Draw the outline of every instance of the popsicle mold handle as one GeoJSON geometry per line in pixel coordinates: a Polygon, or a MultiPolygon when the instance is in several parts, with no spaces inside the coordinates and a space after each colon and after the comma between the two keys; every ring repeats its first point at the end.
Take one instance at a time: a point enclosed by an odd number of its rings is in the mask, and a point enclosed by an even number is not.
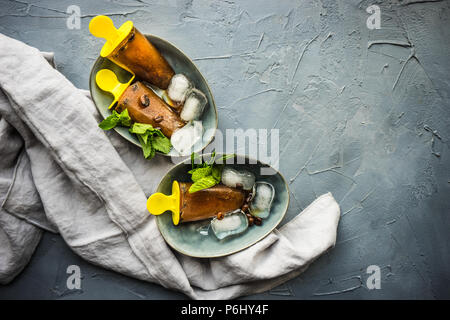
{"type": "Polygon", "coordinates": [[[108,41],[114,42],[114,41],[118,36],[119,35],[118,31],[115,27],[112,20],[109,17],[102,15],[94,17],[90,22],[89,27],[90,32],[96,37],[103,38],[108,41]]]}
{"type": "Polygon", "coordinates": [[[100,53],[101,57],[108,57],[122,42],[130,33],[133,28],[133,24],[131,21],[127,21],[123,24],[117,29],[115,27],[112,20],[108,16],[100,15],[95,17],[90,21],[89,25],[89,29],[90,33],[96,37],[103,38],[107,41],[103,46],[100,53]]]}
{"type": "Polygon", "coordinates": [[[99,87],[104,91],[109,92],[113,94],[116,99],[120,96],[119,92],[121,88],[124,84],[121,84],[118,80],[116,74],[112,71],[108,69],[103,69],[99,71],[98,71],[96,75],[96,82],[99,87]]]}
{"type": "Polygon", "coordinates": [[[150,196],[147,201],[147,208],[150,213],[154,215],[159,215],[167,211],[172,211],[172,220],[175,226],[179,224],[180,218],[180,190],[179,185],[177,181],[173,181],[172,186],[172,195],[166,195],[162,193],[155,193],[150,196]]]}
{"type": "Polygon", "coordinates": [[[109,92],[114,96],[113,101],[108,108],[110,109],[120,97],[127,88],[131,82],[134,78],[134,74],[132,77],[127,83],[122,83],[118,81],[116,74],[112,71],[108,69],[103,69],[98,71],[96,75],[96,82],[99,88],[104,91],[109,92]]]}

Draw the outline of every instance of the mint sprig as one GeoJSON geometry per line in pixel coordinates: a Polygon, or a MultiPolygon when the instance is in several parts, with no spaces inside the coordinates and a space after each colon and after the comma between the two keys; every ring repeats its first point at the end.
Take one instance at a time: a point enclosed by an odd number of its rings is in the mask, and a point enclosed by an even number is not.
{"type": "Polygon", "coordinates": [[[137,136],[143,150],[144,157],[147,159],[152,159],[158,151],[165,154],[169,153],[172,147],[170,140],[158,129],[153,128],[153,126],[149,124],[139,123],[133,123],[126,108],[120,113],[114,110],[113,110],[112,114],[103,120],[99,125],[100,128],[104,130],[109,130],[119,125],[126,127],[130,127],[129,131],[137,136]]]}
{"type": "Polygon", "coordinates": [[[120,124],[122,126],[129,127],[131,124],[131,119],[128,113],[128,112],[127,108],[120,113],[116,112],[118,111],[113,110],[111,115],[104,119],[99,125],[100,128],[104,130],[109,130],[115,127],[120,124]]]}
{"type": "Polygon", "coordinates": [[[193,193],[198,191],[212,187],[216,185],[220,182],[220,180],[218,181],[211,175],[209,175],[198,180],[197,182],[193,183],[189,189],[189,193],[193,193]]]}
{"type": "Polygon", "coordinates": [[[132,133],[136,134],[141,144],[143,149],[143,153],[145,158],[150,159],[155,156],[156,150],[166,154],[170,152],[172,145],[169,139],[158,129],[153,128],[153,126],[149,124],[134,123],[129,130],[131,134],[132,133]]]}
{"type": "MultiPolygon", "coordinates": [[[[191,176],[193,183],[189,189],[189,193],[193,193],[198,191],[212,187],[220,183],[224,164],[216,164],[216,155],[215,151],[213,151],[210,162],[204,162],[202,159],[200,164],[195,164],[195,160],[200,157],[194,153],[191,154],[191,159],[192,169],[188,172],[191,176]]],[[[222,162],[231,157],[235,157],[234,153],[233,155],[225,155],[221,157],[222,162]]]]}

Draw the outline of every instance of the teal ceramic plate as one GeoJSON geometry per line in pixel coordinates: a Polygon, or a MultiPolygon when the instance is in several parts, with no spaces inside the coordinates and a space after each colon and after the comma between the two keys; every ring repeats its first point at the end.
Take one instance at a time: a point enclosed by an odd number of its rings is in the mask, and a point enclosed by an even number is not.
{"type": "MultiPolygon", "coordinates": [[[[200,90],[206,95],[208,102],[201,119],[204,131],[202,144],[198,146],[196,152],[203,150],[213,139],[218,123],[217,111],[211,91],[206,81],[200,72],[191,60],[180,50],[170,43],[162,39],[152,35],[145,35],[160,52],[172,67],[176,73],[183,73],[193,82],[196,88],[200,90]]],[[[108,107],[114,99],[111,94],[100,89],[95,82],[95,76],[100,69],[111,69],[117,76],[120,82],[125,83],[129,81],[132,75],[109,60],[105,58],[99,57],[92,68],[89,81],[91,96],[95,104],[101,115],[105,118],[109,116],[111,112],[108,107]]],[[[120,127],[116,127],[115,129],[119,134],[132,143],[140,147],[141,146],[136,136],[129,133],[128,128],[120,127]]],[[[173,150],[167,156],[176,156],[178,153],[173,150]]]]}
{"type": "MultiPolygon", "coordinates": [[[[156,217],[159,229],[166,242],[175,250],[189,256],[203,258],[208,258],[224,256],[237,252],[250,246],[257,242],[269,234],[282,220],[287,210],[289,203],[289,191],[287,183],[281,174],[274,169],[275,175],[261,175],[260,167],[269,167],[261,163],[251,164],[247,157],[237,156],[235,160],[239,159],[242,163],[244,159],[246,164],[237,164],[240,162],[234,161],[235,164],[225,164],[236,169],[244,169],[254,173],[256,177],[256,181],[263,181],[271,183],[275,188],[275,197],[272,204],[272,208],[269,217],[263,220],[262,226],[251,226],[244,233],[228,238],[219,241],[210,229],[205,235],[210,220],[182,223],[176,226],[173,225],[170,211],[166,212],[156,217]]],[[[191,168],[190,160],[186,160],[172,168],[163,178],[158,187],[157,192],[161,192],[167,195],[171,194],[171,188],[173,180],[183,182],[187,182],[191,181],[188,172],[191,168]]],[[[204,155],[204,159],[208,159],[210,155],[204,155]]]]}

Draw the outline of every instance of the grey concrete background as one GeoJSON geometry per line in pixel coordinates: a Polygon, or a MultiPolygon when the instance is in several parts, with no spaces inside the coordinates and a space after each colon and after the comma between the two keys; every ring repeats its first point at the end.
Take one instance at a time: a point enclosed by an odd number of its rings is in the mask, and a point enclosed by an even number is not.
{"type": "MultiPolygon", "coordinates": [[[[87,89],[89,72],[102,44],[88,33],[88,22],[97,14],[110,15],[117,26],[130,18],[141,31],[154,34],[173,43],[193,59],[210,84],[219,110],[219,128],[280,128],[280,171],[291,181],[292,201],[284,224],[320,194],[331,191],[340,204],[342,212],[336,247],[317,261],[301,276],[274,290],[247,298],[266,299],[450,299],[450,146],[450,1],[357,1],[349,0],[263,1],[135,0],[111,1],[69,0],[54,1],[22,0],[0,0],[0,32],[45,51],[55,51],[58,69],[78,87],[87,89]],[[66,27],[66,8],[73,3],[81,8],[81,30],[71,30],[66,27]],[[366,285],[368,265],[381,266],[381,290],[369,290],[366,285]],[[370,30],[365,23],[370,15],[365,9],[375,3],[381,8],[381,30],[370,30]]],[[[186,298],[180,294],[110,272],[84,262],[73,253],[59,236],[46,233],[28,266],[10,285],[0,287],[0,298],[78,299],[82,298],[131,299],[186,298]],[[66,290],[66,267],[72,264],[80,265],[83,277],[81,290],[66,290]]]]}

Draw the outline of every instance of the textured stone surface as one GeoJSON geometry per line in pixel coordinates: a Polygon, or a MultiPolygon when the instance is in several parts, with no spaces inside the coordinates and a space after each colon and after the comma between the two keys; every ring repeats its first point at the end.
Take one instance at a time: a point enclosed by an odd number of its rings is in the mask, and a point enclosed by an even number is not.
{"type": "MultiPolygon", "coordinates": [[[[89,72],[102,44],[88,33],[88,21],[96,14],[108,14],[117,25],[131,18],[142,32],[154,34],[173,43],[193,59],[210,84],[219,110],[219,128],[280,128],[280,170],[290,182],[292,199],[286,222],[321,194],[330,190],[341,205],[342,213],[336,247],[316,262],[301,276],[276,289],[249,298],[311,299],[342,298],[348,299],[397,298],[450,298],[450,237],[448,233],[450,225],[450,76],[450,1],[228,1],[154,1],[150,0],[96,1],[65,1],[0,0],[0,32],[45,51],[55,51],[58,69],[78,87],[88,89],[89,72]],[[381,9],[381,30],[371,30],[366,27],[367,7],[377,3],[381,9]],[[66,8],[73,4],[81,7],[81,30],[68,30],[66,8]],[[368,265],[381,266],[381,290],[369,290],[366,285],[368,265]]],[[[46,233],[29,265],[12,284],[0,288],[0,298],[169,298],[184,298],[179,294],[89,265],[73,254],[60,237],[46,233]],[[72,264],[80,265],[83,276],[81,291],[66,290],[66,267],[72,264]]]]}

